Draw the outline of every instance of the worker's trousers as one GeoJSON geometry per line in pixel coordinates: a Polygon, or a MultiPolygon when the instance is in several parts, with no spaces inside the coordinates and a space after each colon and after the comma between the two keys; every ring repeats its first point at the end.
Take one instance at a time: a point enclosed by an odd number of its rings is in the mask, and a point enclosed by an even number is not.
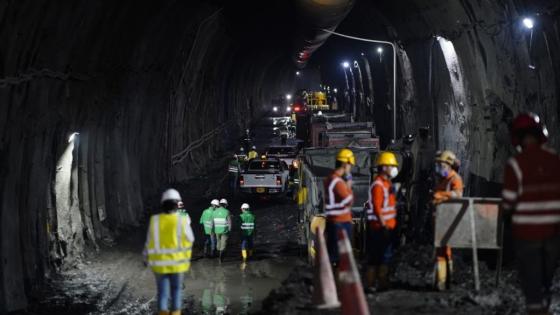
{"type": "Polygon", "coordinates": [[[155,274],[156,279],[158,296],[158,311],[169,311],[169,299],[171,299],[171,311],[181,310],[182,298],[182,289],[183,273],[161,274],[155,274]]]}
{"type": "Polygon", "coordinates": [[[331,264],[335,265],[338,264],[339,259],[338,238],[338,231],[342,229],[346,230],[349,240],[352,240],[352,222],[342,222],[338,223],[332,222],[327,221],[325,230],[326,234],[327,242],[327,249],[329,256],[331,264]]]}
{"type": "Polygon", "coordinates": [[[242,235],[241,238],[241,249],[244,250],[252,250],[253,248],[253,236],[251,235],[242,235]]]}
{"type": "Polygon", "coordinates": [[[208,255],[213,255],[216,249],[216,235],[213,233],[209,234],[205,234],[204,249],[204,253],[208,255]]]}
{"type": "Polygon", "coordinates": [[[367,259],[368,265],[375,266],[383,265],[387,265],[391,262],[393,255],[395,232],[394,230],[374,229],[368,226],[366,243],[367,247],[366,251],[367,253],[367,259]]]}
{"type": "Polygon", "coordinates": [[[228,238],[228,234],[226,233],[222,234],[216,234],[217,250],[220,251],[225,251],[227,244],[228,238]]]}
{"type": "Polygon", "coordinates": [[[528,310],[532,309],[547,308],[550,302],[550,290],[554,274],[560,255],[560,235],[556,237],[541,241],[515,240],[516,254],[517,254],[519,275],[523,292],[525,296],[528,310]]]}

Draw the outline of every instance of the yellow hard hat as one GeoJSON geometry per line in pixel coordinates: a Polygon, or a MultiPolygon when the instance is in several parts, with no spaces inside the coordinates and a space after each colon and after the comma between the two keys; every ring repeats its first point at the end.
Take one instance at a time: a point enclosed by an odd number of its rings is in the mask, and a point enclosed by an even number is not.
{"type": "Polygon", "coordinates": [[[346,148],[344,148],[339,151],[336,157],[336,160],[344,163],[348,163],[352,165],[355,165],[355,157],[353,153],[350,149],[346,148]]]}
{"type": "Polygon", "coordinates": [[[398,166],[398,162],[396,157],[394,153],[390,152],[381,152],[378,156],[376,162],[376,166],[393,166],[397,167],[398,166]]]}
{"type": "Polygon", "coordinates": [[[449,150],[445,150],[437,155],[436,157],[436,161],[446,163],[450,165],[454,165],[456,160],[456,156],[453,152],[449,150]]]}

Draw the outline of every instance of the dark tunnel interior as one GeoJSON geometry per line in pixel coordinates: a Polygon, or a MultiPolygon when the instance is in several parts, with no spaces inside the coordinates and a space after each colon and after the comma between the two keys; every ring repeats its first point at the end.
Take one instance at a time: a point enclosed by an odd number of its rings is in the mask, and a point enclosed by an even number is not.
{"type": "Polygon", "coordinates": [[[341,63],[357,64],[348,87],[358,89],[365,101],[356,110],[356,121],[374,121],[383,148],[392,142],[393,91],[396,97],[396,140],[427,127],[437,149],[450,149],[457,152],[468,196],[500,197],[504,165],[514,151],[509,138],[509,125],[516,114],[528,110],[540,114],[550,132],[549,147],[560,150],[560,3],[556,0],[404,0],[382,1],[365,0],[183,1],[168,0],[152,1],[99,1],[0,0],[0,244],[0,313],[26,310],[50,278],[127,232],[145,226],[149,209],[157,204],[162,189],[204,177],[217,161],[233,154],[243,133],[270,112],[274,100],[302,88],[337,88],[336,101],[344,105],[346,72],[341,63]],[[394,92],[392,46],[354,40],[326,33],[325,29],[357,37],[396,43],[397,88],[394,92]],[[530,31],[519,22],[528,15],[537,21],[530,31]],[[369,77],[367,85],[359,87],[357,69],[365,69],[359,76],[369,77]]]}

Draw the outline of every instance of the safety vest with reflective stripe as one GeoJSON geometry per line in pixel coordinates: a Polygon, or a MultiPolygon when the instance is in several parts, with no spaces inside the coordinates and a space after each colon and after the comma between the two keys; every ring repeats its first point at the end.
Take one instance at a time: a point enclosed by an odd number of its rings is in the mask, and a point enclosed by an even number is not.
{"type": "Polygon", "coordinates": [[[449,174],[446,178],[440,178],[435,187],[434,188],[434,193],[441,194],[444,199],[438,201],[444,201],[453,198],[459,198],[463,196],[463,190],[464,188],[462,179],[460,175],[452,169],[449,174]]]}
{"type": "Polygon", "coordinates": [[[188,218],[177,213],[170,214],[161,214],[155,215],[150,218],[148,237],[146,245],[146,251],[148,260],[148,264],[155,273],[164,274],[187,272],[190,268],[190,263],[192,251],[192,243],[187,237],[190,222],[188,218]]]}
{"type": "Polygon", "coordinates": [[[201,223],[204,227],[204,231],[206,235],[209,235],[213,233],[213,216],[214,208],[212,207],[208,207],[210,208],[205,209],[202,214],[200,220],[200,225],[201,223]]]}
{"type": "Polygon", "coordinates": [[[241,226],[242,234],[246,236],[250,236],[253,234],[255,226],[255,216],[249,211],[251,210],[245,210],[240,216],[241,222],[241,226]]]}
{"type": "Polygon", "coordinates": [[[367,214],[367,218],[370,223],[370,226],[374,229],[380,229],[383,225],[380,221],[380,217],[382,218],[385,225],[388,229],[394,229],[396,225],[397,210],[396,209],[396,198],[394,193],[392,190],[392,182],[384,176],[378,175],[370,187],[369,194],[367,214]]]}
{"type": "Polygon", "coordinates": [[[235,160],[230,161],[229,165],[228,170],[230,173],[238,173],[239,171],[239,167],[240,165],[238,160],[237,159],[233,159],[235,160]]]}
{"type": "Polygon", "coordinates": [[[328,221],[335,222],[351,222],[352,218],[351,207],[353,203],[353,193],[351,189],[344,180],[333,172],[330,176],[325,179],[324,186],[325,203],[324,210],[328,221]]]}
{"type": "Polygon", "coordinates": [[[220,207],[213,211],[213,216],[214,232],[217,234],[222,234],[229,233],[230,228],[229,217],[230,215],[229,210],[225,209],[227,208],[220,207]]]}
{"type": "Polygon", "coordinates": [[[503,208],[512,212],[512,233],[514,238],[528,240],[543,240],[560,235],[560,157],[550,150],[536,145],[526,147],[520,154],[508,160],[504,172],[504,183],[502,192],[503,208]]]}

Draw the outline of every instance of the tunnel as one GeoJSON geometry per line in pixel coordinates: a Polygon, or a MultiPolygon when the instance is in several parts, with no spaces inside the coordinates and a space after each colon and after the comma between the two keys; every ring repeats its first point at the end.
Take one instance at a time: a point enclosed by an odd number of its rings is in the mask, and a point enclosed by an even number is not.
{"type": "MultiPolygon", "coordinates": [[[[202,210],[210,200],[227,193],[227,162],[238,149],[246,129],[259,134],[263,123],[278,103],[282,110],[299,89],[324,90],[354,122],[373,122],[382,151],[400,143],[408,135],[425,135],[437,150],[453,150],[460,162],[466,197],[501,198],[505,164],[517,152],[510,142],[510,125],[519,112],[536,112],[549,129],[548,147],[560,150],[560,3],[556,0],[405,0],[383,1],[364,0],[184,1],[92,1],[0,0],[0,314],[50,314],[150,313],[155,288],[138,288],[131,270],[127,280],[118,279],[119,271],[131,268],[152,277],[141,265],[141,252],[148,220],[159,204],[161,192],[172,186],[181,191],[186,206],[202,210]],[[108,279],[88,280],[87,274],[109,274],[108,279]],[[120,255],[128,257],[129,263],[119,263],[120,255]],[[531,20],[531,28],[522,22],[531,20]]],[[[274,279],[264,287],[251,311],[272,314],[307,312],[299,308],[283,311],[282,301],[291,297],[288,274],[292,268],[312,280],[297,249],[279,245],[262,260],[286,255],[286,260],[253,272],[254,279],[274,279]]],[[[506,299],[494,291],[485,296],[468,293],[444,305],[458,314],[477,313],[482,309],[505,314],[524,305],[517,284],[503,289],[506,299]]],[[[254,202],[261,207],[274,209],[260,221],[271,229],[256,237],[265,244],[278,235],[294,246],[296,229],[283,231],[300,219],[291,201],[266,200],[254,202]]],[[[383,314],[409,314],[376,301],[383,314]]],[[[560,314],[559,277],[555,281],[555,314],[560,314]]],[[[196,309],[198,295],[189,304],[196,309]]],[[[427,292],[426,299],[440,301],[427,292]]],[[[419,302],[425,291],[417,290],[419,302]]],[[[301,289],[309,294],[309,285],[301,289]]]]}

